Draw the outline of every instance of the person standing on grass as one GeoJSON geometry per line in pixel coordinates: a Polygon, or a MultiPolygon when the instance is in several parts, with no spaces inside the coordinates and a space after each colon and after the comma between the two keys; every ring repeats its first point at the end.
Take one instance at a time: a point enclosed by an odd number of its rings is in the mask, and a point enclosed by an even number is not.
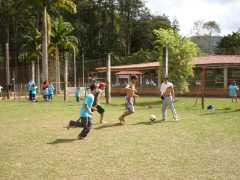
{"type": "Polygon", "coordinates": [[[168,77],[165,77],[160,89],[162,101],[162,120],[165,121],[167,117],[167,107],[169,106],[171,110],[173,115],[173,119],[176,120],[177,120],[177,116],[176,111],[174,105],[174,101],[175,95],[174,88],[172,83],[168,81],[168,77]]]}
{"type": "Polygon", "coordinates": [[[30,90],[31,88],[31,100],[32,102],[36,102],[37,86],[36,86],[34,82],[33,85],[32,83],[30,90]]]}
{"type": "Polygon", "coordinates": [[[125,121],[125,117],[126,117],[134,113],[135,112],[134,105],[134,98],[139,96],[135,94],[136,90],[136,84],[138,79],[137,76],[133,75],[132,77],[131,75],[131,80],[129,84],[125,87],[126,92],[125,101],[125,110],[126,110],[119,118],[121,124],[123,124],[125,121]]]}
{"type": "Polygon", "coordinates": [[[100,100],[103,95],[103,93],[105,89],[105,83],[99,83],[98,87],[95,92],[94,95],[94,101],[93,106],[100,115],[100,124],[104,123],[103,118],[104,118],[104,114],[105,110],[104,109],[100,104],[100,100]]]}
{"type": "Polygon", "coordinates": [[[29,100],[32,101],[32,95],[31,88],[33,83],[34,85],[34,81],[32,80],[30,81],[29,81],[27,85],[27,89],[29,97],[29,100]]]}
{"type": "Polygon", "coordinates": [[[49,100],[49,88],[47,87],[45,87],[43,91],[43,97],[45,102],[48,102],[49,100]]]}
{"type": "Polygon", "coordinates": [[[75,95],[76,99],[76,102],[80,102],[80,87],[77,87],[76,90],[75,95]]]}
{"type": "Polygon", "coordinates": [[[82,106],[80,110],[80,117],[81,123],[83,127],[83,129],[79,135],[78,138],[80,139],[84,139],[89,133],[91,129],[92,123],[92,111],[94,99],[94,95],[97,87],[95,86],[97,85],[93,84],[90,87],[90,94],[87,95],[84,99],[83,105],[82,106]]]}
{"type": "Polygon", "coordinates": [[[230,84],[228,88],[229,94],[230,98],[231,96],[232,102],[233,103],[235,99],[235,102],[239,101],[238,100],[237,93],[239,89],[236,82],[234,80],[234,82],[230,84]]]}
{"type": "Polygon", "coordinates": [[[54,91],[55,89],[52,83],[49,83],[48,88],[49,93],[49,97],[48,97],[51,102],[53,99],[54,91]]]}

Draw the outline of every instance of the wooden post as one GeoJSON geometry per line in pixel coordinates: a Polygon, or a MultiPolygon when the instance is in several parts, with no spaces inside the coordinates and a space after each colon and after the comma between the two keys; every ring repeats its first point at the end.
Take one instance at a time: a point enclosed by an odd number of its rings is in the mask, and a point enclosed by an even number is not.
{"type": "Polygon", "coordinates": [[[67,95],[68,81],[68,53],[65,53],[65,70],[64,74],[65,72],[64,79],[64,101],[67,101],[67,95]]]}
{"type": "Polygon", "coordinates": [[[106,103],[109,104],[111,103],[111,55],[109,52],[107,60],[107,69],[106,76],[107,74],[106,89],[106,103]]]}
{"type": "Polygon", "coordinates": [[[206,109],[205,108],[205,93],[206,79],[206,67],[202,66],[204,67],[201,67],[201,86],[202,90],[201,88],[202,94],[201,102],[202,106],[202,110],[206,109]]]}
{"type": "Polygon", "coordinates": [[[6,78],[7,92],[7,98],[10,99],[10,93],[9,89],[10,81],[10,58],[9,49],[9,45],[7,42],[5,46],[6,50],[6,78]]]}
{"type": "Polygon", "coordinates": [[[228,87],[228,67],[224,67],[224,89],[226,90],[228,87]]]}
{"type": "Polygon", "coordinates": [[[168,49],[169,48],[165,47],[163,49],[163,75],[164,77],[168,77],[168,49]]]}
{"type": "Polygon", "coordinates": [[[74,87],[77,87],[77,83],[76,70],[76,50],[74,46],[73,47],[73,56],[74,70],[74,87]]]}

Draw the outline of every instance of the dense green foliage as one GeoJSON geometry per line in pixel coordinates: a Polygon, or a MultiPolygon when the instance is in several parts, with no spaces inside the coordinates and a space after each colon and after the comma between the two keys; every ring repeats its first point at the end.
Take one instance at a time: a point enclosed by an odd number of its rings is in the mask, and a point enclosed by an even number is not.
{"type": "Polygon", "coordinates": [[[222,38],[218,46],[217,53],[219,54],[236,55],[236,54],[239,55],[240,53],[240,32],[235,32],[233,33],[228,35],[222,38]]]}
{"type": "MultiPolygon", "coordinates": [[[[44,4],[46,4],[49,16],[54,20],[59,16],[63,16],[64,20],[72,24],[74,28],[74,35],[82,42],[78,45],[80,51],[84,50],[86,56],[93,59],[105,57],[107,52],[113,52],[116,56],[123,57],[128,56],[142,49],[152,49],[153,36],[152,29],[165,28],[171,28],[171,23],[166,16],[152,16],[142,0],[101,0],[95,1],[91,0],[69,1],[44,1],[22,0],[17,1],[9,0],[0,2],[0,32],[5,36],[1,36],[0,41],[2,51],[0,54],[4,55],[4,45],[9,39],[12,52],[16,53],[15,59],[18,60],[19,50],[21,46],[21,43],[25,41],[24,34],[29,34],[33,24],[41,33],[43,20],[42,11],[44,4]],[[69,11],[77,12],[75,14],[71,14],[60,8],[63,7],[69,11]],[[74,1],[76,5],[76,9],[72,4],[74,1]]],[[[51,28],[51,24],[49,24],[52,20],[48,21],[48,28],[51,28]]]]}
{"type": "Polygon", "coordinates": [[[158,29],[160,30],[155,30],[154,33],[156,37],[155,43],[155,47],[159,52],[160,56],[159,58],[162,65],[163,63],[162,53],[162,49],[164,46],[168,47],[169,53],[169,78],[173,81],[177,88],[178,92],[183,92],[188,90],[188,84],[187,82],[188,78],[192,76],[192,63],[193,57],[197,56],[198,52],[198,50],[197,45],[193,43],[190,39],[183,37],[180,36],[179,33],[173,30],[169,29],[170,30],[158,29]]]}

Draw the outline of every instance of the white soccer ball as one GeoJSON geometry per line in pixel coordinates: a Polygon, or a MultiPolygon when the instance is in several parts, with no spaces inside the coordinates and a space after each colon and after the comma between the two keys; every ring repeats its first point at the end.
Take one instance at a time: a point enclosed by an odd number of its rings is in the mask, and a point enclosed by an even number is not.
{"type": "Polygon", "coordinates": [[[152,114],[150,116],[150,121],[152,122],[156,120],[156,116],[152,114]]]}

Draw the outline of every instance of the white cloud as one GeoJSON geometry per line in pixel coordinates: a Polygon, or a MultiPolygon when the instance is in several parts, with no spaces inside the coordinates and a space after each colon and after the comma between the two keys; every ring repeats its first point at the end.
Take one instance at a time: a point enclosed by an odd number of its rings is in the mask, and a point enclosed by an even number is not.
{"type": "Polygon", "coordinates": [[[240,10],[239,12],[240,6],[240,0],[167,0],[169,1],[163,0],[146,0],[146,4],[149,8],[154,14],[164,14],[170,17],[170,19],[177,18],[180,24],[181,33],[184,35],[190,35],[193,25],[194,21],[199,20],[209,21],[210,20],[215,20],[220,26],[222,30],[222,34],[227,34],[237,30],[240,26],[240,10]]]}

